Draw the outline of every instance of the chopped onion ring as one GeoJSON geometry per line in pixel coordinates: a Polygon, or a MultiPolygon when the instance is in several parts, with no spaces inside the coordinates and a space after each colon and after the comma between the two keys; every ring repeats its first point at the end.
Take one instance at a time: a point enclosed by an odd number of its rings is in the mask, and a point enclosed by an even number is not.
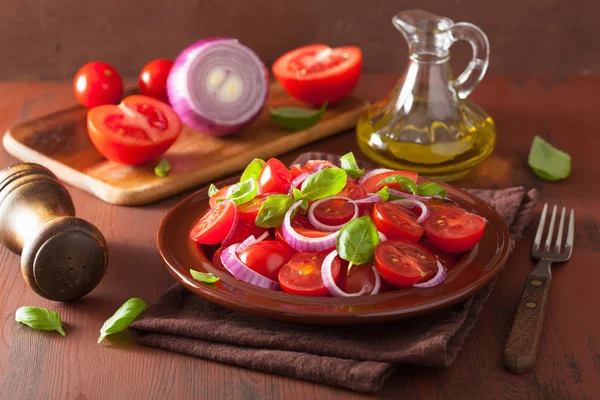
{"type": "Polygon", "coordinates": [[[354,293],[347,293],[338,287],[333,278],[332,269],[332,265],[333,261],[338,254],[336,250],[332,250],[325,258],[322,264],[321,269],[321,275],[323,282],[325,286],[328,290],[331,295],[337,297],[356,297],[361,296],[366,293],[367,286],[363,286],[360,292],[354,293]]]}
{"type": "Polygon", "coordinates": [[[311,173],[306,172],[299,175],[294,179],[292,180],[288,194],[293,197],[293,189],[303,182],[310,176],[313,174],[311,173]]]}
{"type": "Polygon", "coordinates": [[[225,201],[234,203],[235,208],[235,212],[233,222],[231,228],[229,232],[223,241],[224,243],[228,241],[231,237],[235,231],[237,227],[239,218],[239,210],[237,206],[232,200],[223,200],[225,201]]]}
{"type": "Polygon", "coordinates": [[[381,173],[388,172],[393,172],[394,170],[384,168],[380,168],[378,169],[374,169],[366,173],[359,179],[358,184],[362,184],[370,178],[381,173]]]}
{"type": "Polygon", "coordinates": [[[436,275],[431,279],[427,281],[418,284],[414,284],[413,287],[422,288],[429,288],[434,287],[444,282],[447,276],[447,272],[439,260],[436,260],[438,268],[436,275]]]}
{"type": "Polygon", "coordinates": [[[238,258],[236,251],[240,244],[233,244],[225,249],[222,253],[220,258],[223,265],[234,277],[247,283],[267,289],[272,290],[279,290],[280,287],[279,283],[271,280],[258,273],[247,266],[238,258]]]}
{"type": "Polygon", "coordinates": [[[373,203],[381,200],[381,197],[376,193],[370,193],[369,192],[368,197],[361,199],[354,200],[350,200],[350,203],[360,204],[369,203],[373,203]]]}
{"type": "Polygon", "coordinates": [[[339,234],[339,231],[335,232],[323,237],[317,238],[311,238],[301,235],[292,228],[291,223],[291,218],[294,211],[303,202],[299,200],[292,205],[285,215],[282,227],[282,231],[285,241],[293,248],[299,251],[312,252],[318,252],[327,250],[335,247],[336,240],[339,234]]]}
{"type": "Polygon", "coordinates": [[[347,201],[354,206],[355,211],[351,219],[356,219],[359,215],[359,209],[357,205],[352,202],[350,198],[341,196],[331,196],[325,198],[314,201],[312,205],[309,208],[308,213],[308,217],[311,224],[316,228],[321,231],[328,232],[335,232],[340,230],[345,224],[341,224],[336,226],[327,225],[317,220],[314,214],[314,211],[317,206],[325,201],[338,199],[347,201]]]}

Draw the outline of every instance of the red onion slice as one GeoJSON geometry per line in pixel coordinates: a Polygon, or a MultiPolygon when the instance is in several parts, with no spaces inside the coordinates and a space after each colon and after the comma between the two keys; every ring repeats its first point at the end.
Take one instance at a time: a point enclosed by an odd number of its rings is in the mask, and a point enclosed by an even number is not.
{"type": "Polygon", "coordinates": [[[332,269],[332,265],[333,261],[338,254],[336,250],[333,250],[326,256],[322,264],[321,269],[321,274],[323,282],[325,286],[328,290],[331,295],[337,297],[356,297],[361,296],[366,293],[367,288],[365,285],[359,292],[355,293],[347,293],[338,287],[333,278],[332,269]]]}
{"type": "Polygon", "coordinates": [[[236,250],[236,253],[239,254],[245,250],[248,247],[256,242],[256,237],[255,239],[254,235],[251,235],[239,244],[236,250]]]}
{"type": "Polygon", "coordinates": [[[345,224],[335,226],[327,225],[317,220],[314,214],[314,211],[317,206],[325,201],[338,199],[347,201],[354,206],[355,211],[351,219],[358,218],[359,214],[359,209],[357,205],[352,202],[350,198],[341,196],[332,196],[314,201],[312,205],[309,208],[308,213],[308,217],[311,224],[316,228],[321,231],[328,232],[335,232],[340,230],[345,224]]]}
{"type": "Polygon", "coordinates": [[[421,196],[415,195],[396,190],[388,188],[388,192],[393,195],[398,196],[399,196],[411,199],[423,201],[427,201],[431,199],[433,197],[421,196]]]}
{"type": "Polygon", "coordinates": [[[369,192],[368,197],[362,199],[352,200],[351,199],[350,203],[359,204],[372,203],[377,202],[381,200],[381,197],[376,193],[370,193],[369,192]]]}
{"type": "Polygon", "coordinates": [[[425,282],[420,283],[418,284],[414,284],[413,287],[422,288],[429,288],[434,287],[444,282],[447,276],[447,273],[445,269],[439,260],[436,260],[438,268],[438,270],[435,276],[431,279],[425,282]]]}
{"type": "Polygon", "coordinates": [[[282,227],[282,232],[285,240],[290,246],[299,251],[312,252],[317,252],[327,250],[335,247],[336,240],[339,232],[334,232],[326,236],[318,238],[311,238],[303,236],[296,232],[291,225],[291,218],[294,210],[303,202],[299,200],[292,205],[285,215],[282,227]]]}
{"type": "Polygon", "coordinates": [[[268,71],[256,53],[233,38],[211,38],[194,43],[181,52],[175,60],[167,81],[168,96],[172,107],[184,123],[199,132],[211,135],[225,135],[230,134],[244,127],[260,114],[266,101],[269,90],[268,71]]]}
{"type": "Polygon", "coordinates": [[[379,273],[375,265],[372,268],[375,275],[375,284],[373,289],[370,295],[373,295],[378,294],[381,288],[381,278],[379,273]]]}
{"type": "Polygon", "coordinates": [[[271,290],[279,290],[280,286],[278,282],[273,281],[259,274],[247,266],[240,260],[236,254],[239,244],[233,244],[225,249],[222,253],[220,258],[223,265],[234,277],[250,284],[271,290]]]}
{"type": "Polygon", "coordinates": [[[407,208],[414,205],[418,206],[421,210],[421,214],[416,221],[416,222],[420,224],[428,218],[430,214],[430,211],[426,205],[421,201],[414,199],[400,199],[392,201],[392,203],[401,205],[407,208]]]}
{"type": "Polygon", "coordinates": [[[360,178],[358,182],[359,184],[363,184],[365,182],[370,178],[381,173],[388,172],[393,172],[394,170],[383,168],[379,168],[381,169],[374,169],[367,172],[360,178]]]}
{"type": "Polygon", "coordinates": [[[387,241],[388,239],[382,232],[378,231],[378,235],[380,240],[380,242],[387,241]]]}
{"type": "Polygon", "coordinates": [[[223,241],[225,244],[229,240],[235,231],[237,227],[239,218],[239,210],[236,204],[231,200],[224,200],[227,202],[232,202],[235,209],[234,219],[230,230],[226,237],[223,241]]]}
{"type": "Polygon", "coordinates": [[[288,194],[291,196],[293,195],[293,189],[297,187],[297,186],[305,181],[308,177],[312,175],[312,173],[311,173],[306,172],[299,175],[294,179],[292,180],[288,194]]]}

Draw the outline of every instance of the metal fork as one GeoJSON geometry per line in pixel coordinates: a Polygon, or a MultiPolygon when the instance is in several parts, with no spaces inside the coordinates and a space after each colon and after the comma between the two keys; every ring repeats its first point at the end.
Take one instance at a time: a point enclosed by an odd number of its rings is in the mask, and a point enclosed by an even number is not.
{"type": "Polygon", "coordinates": [[[563,249],[562,241],[567,208],[563,207],[558,228],[556,239],[552,247],[552,242],[557,212],[557,205],[553,207],[548,232],[542,250],[542,241],[548,208],[548,204],[544,204],[533,245],[531,255],[533,259],[539,260],[535,269],[527,278],[520,302],[504,352],[504,363],[506,368],[513,373],[522,373],[531,370],[534,366],[543,325],[552,275],[551,266],[553,262],[564,262],[570,259],[572,253],[574,240],[574,226],[575,220],[573,208],[570,213],[567,236],[563,249]]]}

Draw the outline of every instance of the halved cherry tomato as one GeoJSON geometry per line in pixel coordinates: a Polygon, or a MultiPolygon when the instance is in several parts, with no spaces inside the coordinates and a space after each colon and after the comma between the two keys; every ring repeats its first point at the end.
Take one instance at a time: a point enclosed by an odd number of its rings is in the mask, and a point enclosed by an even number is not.
{"type": "Polygon", "coordinates": [[[320,222],[326,225],[335,226],[344,224],[353,218],[355,210],[355,206],[347,201],[342,199],[330,199],[322,202],[317,205],[314,210],[314,217],[320,222]]]}
{"type": "Polygon", "coordinates": [[[389,239],[407,240],[415,243],[420,240],[424,233],[424,229],[417,223],[414,215],[407,209],[400,205],[389,202],[380,201],[375,204],[372,214],[372,218],[378,230],[384,234],[389,239]]]}
{"type": "Polygon", "coordinates": [[[240,213],[240,220],[247,222],[251,224],[254,224],[259,211],[262,205],[266,200],[270,194],[257,195],[254,199],[242,204],[238,206],[240,213]]]}
{"type": "Polygon", "coordinates": [[[382,278],[389,283],[399,288],[410,287],[415,284],[429,280],[434,276],[438,269],[434,255],[418,244],[399,240],[389,240],[379,244],[375,250],[375,261],[382,278]]]}
{"type": "Polygon", "coordinates": [[[425,203],[431,213],[434,213],[441,210],[450,208],[453,209],[457,209],[462,210],[462,208],[455,203],[449,200],[445,200],[436,198],[432,198],[432,199],[426,202],[425,203]]]}
{"type": "Polygon", "coordinates": [[[217,193],[210,197],[209,204],[210,208],[214,208],[218,205],[217,201],[221,199],[223,199],[223,200],[227,197],[228,193],[228,190],[234,185],[229,185],[223,187],[219,189],[217,193]]]}
{"type": "Polygon", "coordinates": [[[230,200],[225,200],[219,204],[216,208],[209,209],[200,219],[193,228],[190,234],[190,238],[200,244],[216,244],[222,242],[226,237],[232,228],[235,219],[238,212],[236,204],[230,200]]]}
{"type": "Polygon", "coordinates": [[[362,53],[359,48],[352,46],[333,48],[323,44],[314,44],[295,49],[283,55],[275,61],[272,68],[274,75],[288,93],[299,100],[313,105],[320,106],[325,102],[332,104],[338,102],[348,96],[358,83],[362,65],[362,53]]]}
{"type": "MultiPolygon", "coordinates": [[[[284,292],[308,296],[328,296],[329,293],[323,282],[321,275],[321,268],[325,255],[318,253],[312,253],[298,252],[280,270],[278,276],[279,282],[284,292]]],[[[336,256],[332,264],[332,275],[335,281],[338,279],[340,272],[340,263],[336,256]]]]}
{"type": "Polygon", "coordinates": [[[294,179],[306,171],[304,171],[302,166],[299,164],[294,164],[290,169],[290,174],[291,172],[292,179],[294,179]]]}
{"type": "Polygon", "coordinates": [[[166,86],[167,79],[173,63],[173,61],[166,59],[158,59],[153,61],[152,61],[144,66],[140,73],[138,81],[140,92],[141,94],[155,98],[168,104],[168,98],[166,86]]]}
{"type": "Polygon", "coordinates": [[[164,153],[178,138],[182,128],[181,120],[169,105],[147,96],[134,95],[126,98],[118,106],[112,105],[106,105],[95,107],[88,112],[87,121],[87,126],[90,139],[99,152],[108,159],[120,163],[134,165],[145,163],[156,158],[164,153]]]}
{"type": "Polygon", "coordinates": [[[271,157],[265,164],[259,176],[258,182],[259,184],[259,193],[274,193],[287,194],[289,190],[292,179],[291,173],[283,163],[277,159],[271,157]]]}
{"type": "Polygon", "coordinates": [[[279,241],[265,240],[249,246],[240,253],[239,257],[242,262],[251,269],[260,274],[272,280],[277,281],[279,271],[283,265],[287,263],[291,258],[297,252],[279,241]]]}
{"type": "Polygon", "coordinates": [[[109,104],[118,104],[121,99],[123,92],[123,81],[117,70],[111,65],[101,62],[91,62],[84,65],[76,74],[74,80],[74,93],[79,103],[88,108],[92,108],[100,105],[109,104]]]}
{"type": "Polygon", "coordinates": [[[435,247],[427,237],[423,237],[419,242],[419,246],[420,245],[430,251],[441,264],[448,270],[455,266],[457,262],[459,257],[457,254],[453,254],[445,252],[435,247]]]}
{"type": "Polygon", "coordinates": [[[327,168],[335,168],[336,166],[335,164],[327,160],[308,160],[303,167],[303,168],[305,172],[316,172],[320,167],[320,169],[327,168]]]}
{"type": "Polygon", "coordinates": [[[401,184],[397,182],[385,183],[380,183],[381,180],[390,176],[399,175],[404,176],[410,179],[416,183],[418,179],[418,175],[416,172],[404,171],[391,171],[387,172],[383,172],[370,177],[365,181],[361,183],[363,187],[367,193],[375,193],[381,189],[385,186],[388,186],[390,189],[401,190],[402,188],[401,184]]]}
{"type": "Polygon", "coordinates": [[[451,253],[460,253],[465,252],[471,249],[480,241],[485,229],[485,220],[480,216],[458,209],[444,209],[434,213],[425,221],[424,228],[428,238],[434,246],[444,251],[451,253]]]}
{"type": "Polygon", "coordinates": [[[248,223],[244,221],[239,220],[237,225],[232,235],[221,244],[226,247],[232,244],[240,243],[246,239],[251,235],[254,235],[255,238],[257,238],[263,234],[267,230],[264,228],[258,227],[253,223],[248,223]]]}
{"type": "Polygon", "coordinates": [[[337,282],[338,287],[345,292],[351,294],[360,292],[365,287],[367,288],[365,292],[366,296],[372,292],[375,285],[375,274],[372,268],[374,264],[354,265],[350,270],[349,275],[347,272],[348,262],[342,259],[342,265],[340,275],[337,282]]]}
{"type": "MultiPolygon", "coordinates": [[[[326,236],[332,233],[320,231],[315,229],[310,222],[307,217],[297,215],[292,221],[291,224],[294,230],[301,235],[306,237],[313,238],[318,238],[326,236]]],[[[282,227],[278,227],[275,231],[276,238],[285,242],[285,240],[282,231],[282,227]]]]}

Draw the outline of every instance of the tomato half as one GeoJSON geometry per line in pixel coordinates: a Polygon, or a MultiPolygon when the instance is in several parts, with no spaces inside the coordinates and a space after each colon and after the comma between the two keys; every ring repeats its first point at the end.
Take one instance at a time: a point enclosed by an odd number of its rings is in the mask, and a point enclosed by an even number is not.
{"type": "Polygon", "coordinates": [[[460,253],[465,252],[471,249],[480,241],[485,229],[485,220],[480,216],[458,209],[445,209],[434,213],[425,221],[424,228],[428,238],[434,246],[444,251],[451,253],[460,253]]]}
{"type": "Polygon", "coordinates": [[[455,203],[449,200],[445,200],[437,198],[432,198],[432,199],[426,202],[425,203],[431,213],[434,213],[441,210],[448,209],[448,208],[462,210],[462,208],[455,203]]]}
{"type": "MultiPolygon", "coordinates": [[[[309,296],[328,296],[329,292],[323,282],[321,275],[321,268],[325,255],[318,253],[312,253],[298,252],[279,270],[278,279],[283,291],[288,293],[309,296]]],[[[340,273],[340,263],[336,256],[332,264],[332,276],[336,282],[340,273]]]]}
{"type": "Polygon", "coordinates": [[[233,201],[227,200],[221,203],[215,208],[209,209],[198,221],[190,233],[190,238],[200,244],[217,244],[222,242],[226,237],[230,231],[236,218],[238,212],[236,204],[233,201]]]}
{"type": "Polygon", "coordinates": [[[126,98],[118,106],[112,105],[105,105],[96,107],[88,111],[87,122],[88,133],[92,142],[100,153],[109,160],[125,164],[136,165],[144,163],[154,159],[163,154],[178,138],[182,128],[181,120],[169,105],[147,96],[134,95],[126,98]]]}
{"type": "Polygon", "coordinates": [[[303,168],[305,172],[315,172],[320,169],[327,168],[333,168],[337,167],[336,165],[331,162],[327,160],[308,160],[303,167],[303,168]]]}
{"type": "Polygon", "coordinates": [[[410,287],[415,284],[429,280],[435,275],[438,269],[436,260],[433,254],[421,246],[417,244],[405,241],[395,240],[389,240],[379,244],[375,250],[375,261],[382,278],[389,283],[399,288],[410,287]]]}
{"type": "Polygon", "coordinates": [[[318,204],[314,209],[314,217],[320,222],[326,225],[335,226],[344,224],[353,218],[355,210],[355,206],[346,200],[340,199],[329,199],[331,200],[326,200],[318,204]]]}
{"type": "Polygon", "coordinates": [[[210,208],[214,208],[218,205],[217,200],[223,199],[223,200],[227,197],[228,193],[228,192],[233,185],[229,185],[223,187],[219,189],[217,193],[212,196],[209,201],[210,208]]]}
{"type": "Polygon", "coordinates": [[[141,94],[155,98],[168,104],[168,98],[166,84],[168,76],[173,64],[173,61],[166,59],[158,59],[153,61],[152,61],[144,66],[140,73],[138,81],[140,92],[141,94]]]}
{"type": "Polygon", "coordinates": [[[123,94],[123,81],[117,70],[109,64],[101,62],[91,62],[84,65],[77,73],[74,79],[74,93],[79,103],[88,108],[92,108],[100,105],[109,104],[118,104],[123,94]]]}
{"type": "Polygon", "coordinates": [[[380,201],[375,204],[372,213],[372,218],[378,230],[384,234],[389,239],[407,240],[415,243],[420,240],[424,233],[424,229],[417,223],[414,215],[407,209],[400,205],[389,202],[380,201]]]}
{"type": "Polygon", "coordinates": [[[350,270],[349,274],[347,273],[348,261],[342,261],[341,272],[337,282],[338,287],[345,292],[351,294],[360,292],[365,287],[367,288],[365,294],[366,296],[372,292],[376,282],[375,278],[375,274],[372,268],[374,264],[354,265],[350,270]]]}
{"type": "Polygon", "coordinates": [[[388,183],[380,183],[381,180],[390,176],[399,175],[404,176],[410,179],[416,183],[418,179],[418,175],[416,172],[404,171],[391,171],[387,172],[383,172],[370,177],[361,184],[367,193],[375,193],[381,189],[385,186],[387,186],[391,189],[400,190],[402,189],[401,184],[396,182],[388,183]]]}
{"type": "Polygon", "coordinates": [[[240,213],[240,220],[247,222],[251,224],[254,224],[259,211],[262,205],[266,200],[269,196],[269,194],[262,194],[264,195],[259,195],[250,201],[242,204],[238,206],[240,213]]]}
{"type": "MultiPolygon", "coordinates": [[[[332,233],[330,232],[323,232],[318,230],[314,228],[310,222],[307,217],[297,215],[292,221],[291,225],[294,230],[301,235],[306,237],[313,238],[317,238],[326,236],[332,233]]],[[[285,241],[282,231],[282,227],[278,227],[275,231],[275,235],[278,240],[285,241]]]]}
{"type": "Polygon", "coordinates": [[[265,164],[259,176],[258,182],[259,184],[259,193],[274,193],[287,194],[289,190],[292,179],[291,173],[283,163],[277,159],[271,157],[265,164]]]}
{"type": "Polygon", "coordinates": [[[278,281],[278,274],[283,265],[287,263],[295,253],[297,252],[279,241],[265,240],[249,246],[240,253],[239,257],[242,262],[251,269],[260,274],[274,281],[278,281]]]}
{"type": "Polygon", "coordinates": [[[283,55],[274,62],[272,70],[275,76],[286,91],[292,96],[302,101],[319,107],[325,102],[332,104],[338,102],[346,97],[353,91],[359,80],[362,64],[362,53],[359,48],[352,46],[333,48],[323,44],[314,44],[295,49],[283,55]]]}
{"type": "Polygon", "coordinates": [[[223,241],[222,246],[226,247],[232,244],[240,243],[253,234],[256,239],[263,234],[267,230],[264,228],[258,227],[253,223],[249,223],[238,219],[238,223],[234,231],[230,237],[223,241]]]}

